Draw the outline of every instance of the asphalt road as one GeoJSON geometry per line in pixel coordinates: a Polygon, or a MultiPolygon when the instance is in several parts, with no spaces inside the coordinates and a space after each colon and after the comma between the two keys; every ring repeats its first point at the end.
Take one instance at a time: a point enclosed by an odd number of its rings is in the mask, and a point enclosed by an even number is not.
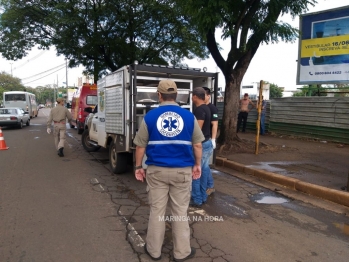
{"type": "MultiPolygon", "coordinates": [[[[76,130],[68,129],[68,138],[64,158],[58,157],[54,147],[52,135],[47,135],[45,123],[48,108],[39,112],[39,117],[32,120],[31,126],[21,129],[2,129],[9,150],[0,151],[0,261],[129,261],[151,261],[143,251],[149,213],[145,184],[135,180],[131,171],[123,175],[114,175],[109,171],[107,150],[103,149],[95,153],[88,154],[82,147],[76,130]]],[[[265,182],[259,182],[262,186],[239,179],[241,175],[235,171],[223,170],[214,170],[216,192],[209,199],[208,203],[201,209],[189,209],[188,214],[192,231],[192,245],[197,248],[197,254],[193,261],[349,261],[349,210],[338,208],[339,213],[323,208],[332,204],[297,193],[293,193],[265,182]]],[[[167,221],[162,261],[172,261],[171,223],[167,221]]],[[[171,219],[169,209],[167,219],[171,219]]]]}

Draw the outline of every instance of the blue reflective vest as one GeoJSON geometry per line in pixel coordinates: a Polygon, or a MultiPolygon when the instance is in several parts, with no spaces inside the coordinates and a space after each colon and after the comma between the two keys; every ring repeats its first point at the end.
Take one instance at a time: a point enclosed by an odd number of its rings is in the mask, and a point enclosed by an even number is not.
{"type": "Polygon", "coordinates": [[[176,105],[163,105],[156,109],[149,111],[144,118],[144,120],[147,126],[149,135],[149,141],[146,150],[147,159],[145,163],[148,165],[152,165],[166,167],[185,167],[194,166],[195,161],[194,158],[192,144],[192,137],[194,129],[194,123],[195,119],[193,114],[191,112],[176,105]]]}

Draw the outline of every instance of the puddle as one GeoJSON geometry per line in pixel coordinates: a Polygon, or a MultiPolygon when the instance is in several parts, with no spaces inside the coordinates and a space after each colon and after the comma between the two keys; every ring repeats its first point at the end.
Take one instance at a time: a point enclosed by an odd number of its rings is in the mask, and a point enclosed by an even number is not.
{"type": "Polygon", "coordinates": [[[39,137],[34,137],[34,139],[39,139],[39,137]]]}
{"type": "Polygon", "coordinates": [[[219,192],[216,191],[212,196],[209,196],[208,200],[204,206],[203,209],[212,216],[224,216],[222,215],[231,216],[238,216],[240,217],[249,215],[245,212],[247,211],[235,204],[236,201],[235,198],[229,195],[219,192]]]}
{"type": "Polygon", "coordinates": [[[334,223],[335,226],[339,229],[341,229],[344,234],[349,235],[349,224],[341,223],[334,223]]]}
{"type": "Polygon", "coordinates": [[[281,204],[289,202],[290,201],[286,198],[276,194],[270,193],[271,194],[266,194],[263,192],[262,192],[251,197],[251,200],[257,203],[262,204],[281,204]]]}
{"type": "Polygon", "coordinates": [[[254,201],[261,204],[280,204],[288,202],[288,200],[284,198],[275,197],[271,196],[267,196],[263,197],[259,200],[254,201]]]}
{"type": "Polygon", "coordinates": [[[252,165],[248,165],[248,167],[258,169],[260,169],[292,177],[297,176],[305,176],[308,174],[317,174],[317,175],[325,173],[329,173],[331,172],[322,166],[319,166],[312,163],[309,163],[297,161],[276,161],[274,162],[257,162],[256,164],[252,165]]]}

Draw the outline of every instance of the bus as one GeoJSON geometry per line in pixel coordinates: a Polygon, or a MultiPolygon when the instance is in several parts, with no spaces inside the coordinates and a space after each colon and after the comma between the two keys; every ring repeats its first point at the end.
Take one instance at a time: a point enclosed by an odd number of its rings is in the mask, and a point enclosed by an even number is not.
{"type": "Polygon", "coordinates": [[[9,91],[3,93],[3,107],[19,107],[23,109],[25,111],[29,113],[30,117],[30,118],[37,117],[38,113],[38,108],[36,100],[36,96],[33,94],[28,92],[18,91],[9,91]]]}

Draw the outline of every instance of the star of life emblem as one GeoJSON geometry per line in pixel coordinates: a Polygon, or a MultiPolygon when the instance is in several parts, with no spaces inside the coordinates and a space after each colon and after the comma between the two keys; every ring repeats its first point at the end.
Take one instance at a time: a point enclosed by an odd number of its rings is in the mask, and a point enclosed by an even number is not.
{"type": "Polygon", "coordinates": [[[160,133],[164,136],[169,137],[173,137],[179,135],[182,131],[184,126],[184,122],[181,116],[175,112],[167,111],[160,115],[157,121],[157,128],[160,133]]]}

